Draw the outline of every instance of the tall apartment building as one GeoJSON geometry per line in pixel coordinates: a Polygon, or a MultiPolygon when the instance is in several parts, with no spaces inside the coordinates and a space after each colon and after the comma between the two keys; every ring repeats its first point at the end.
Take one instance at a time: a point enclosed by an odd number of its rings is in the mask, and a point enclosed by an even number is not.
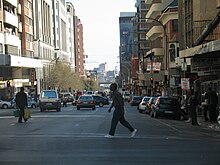
{"type": "MultiPolygon", "coordinates": [[[[34,94],[39,94],[42,89],[48,89],[48,79],[51,68],[57,60],[71,65],[73,72],[75,68],[75,25],[74,18],[75,14],[73,5],[63,0],[39,0],[41,1],[33,0],[0,0],[0,96],[12,97],[19,89],[19,87],[24,86],[31,92],[37,92],[34,94]],[[7,87],[8,82],[10,82],[10,86],[7,87]]],[[[82,32],[77,38],[79,39],[83,50],[82,32]]],[[[84,71],[84,67],[82,65],[80,69],[84,71]]]]}
{"type": "Polygon", "coordinates": [[[34,51],[35,55],[34,56],[42,61],[42,68],[36,69],[36,75],[38,87],[37,91],[41,91],[43,89],[47,89],[48,87],[48,83],[47,85],[49,72],[50,70],[50,66],[55,59],[54,46],[54,41],[53,43],[54,38],[53,31],[53,5],[52,0],[42,0],[40,1],[33,1],[34,21],[34,51]]]}
{"type": "Polygon", "coordinates": [[[12,73],[11,69],[5,67],[5,66],[9,66],[11,62],[11,57],[10,55],[20,56],[21,54],[21,41],[19,37],[18,23],[17,6],[17,1],[4,1],[0,0],[0,58],[0,74],[1,86],[2,86],[1,90],[3,90],[3,87],[6,87],[6,80],[11,80],[12,78],[12,73]]]}
{"type": "Polygon", "coordinates": [[[67,32],[68,36],[67,41],[67,49],[68,55],[69,53],[71,67],[74,72],[75,72],[76,67],[75,60],[75,46],[74,29],[75,29],[74,25],[74,21],[75,11],[74,7],[72,3],[67,2],[66,6],[67,14],[67,32]]]}
{"type": "Polygon", "coordinates": [[[134,18],[135,14],[135,12],[122,12],[120,13],[119,22],[120,39],[119,54],[120,65],[119,82],[118,82],[120,89],[122,86],[122,82],[129,83],[130,83],[131,77],[131,62],[132,56],[138,56],[137,48],[137,44],[135,44],[135,32],[132,18],[134,18]]]}
{"type": "Polygon", "coordinates": [[[179,0],[179,18],[182,20],[179,22],[180,38],[180,57],[188,61],[187,63],[188,67],[186,72],[185,77],[189,79],[190,88],[198,91],[202,93],[206,91],[210,85],[216,92],[220,93],[220,68],[219,70],[220,62],[220,57],[219,55],[220,51],[219,46],[220,32],[220,28],[219,24],[220,20],[219,15],[220,14],[219,7],[219,0],[211,0],[207,1],[195,0],[189,0],[187,1],[183,0],[179,0]]]}
{"type": "Polygon", "coordinates": [[[35,80],[35,71],[33,70],[33,66],[37,68],[41,66],[40,62],[34,59],[33,58],[33,16],[32,12],[33,8],[31,0],[22,1],[14,0],[0,0],[0,48],[1,52],[0,59],[0,78],[1,76],[0,85],[0,94],[6,97],[11,97],[18,91],[18,87],[25,86],[29,86],[30,81],[34,86],[35,80]],[[10,82],[10,87],[7,87],[7,82],[10,82]],[[30,78],[30,72],[32,76],[30,78]]]}
{"type": "MultiPolygon", "coordinates": [[[[133,88],[136,94],[141,94],[139,93],[146,94],[146,91],[147,81],[145,78],[145,74],[146,70],[145,67],[146,63],[146,59],[145,58],[151,47],[151,41],[146,36],[146,34],[149,29],[150,24],[146,22],[146,20],[145,18],[148,10],[150,6],[145,0],[136,0],[135,7],[137,8],[137,12],[136,13],[135,18],[133,18],[134,28],[137,33],[135,33],[138,47],[138,63],[139,67],[137,71],[135,72],[138,72],[138,80],[134,80],[132,89],[133,88]]],[[[133,69],[134,68],[136,67],[132,65],[133,69]]]]}
{"type": "Polygon", "coordinates": [[[19,28],[17,29],[21,28],[20,26],[22,25],[22,29],[20,30],[19,30],[21,37],[21,55],[24,57],[28,57],[32,58],[34,57],[33,42],[33,8],[33,4],[32,0],[28,0],[22,1],[24,0],[19,0],[18,9],[18,13],[19,17],[18,17],[20,21],[19,22],[19,28]]]}
{"type": "Polygon", "coordinates": [[[84,66],[85,62],[84,47],[83,38],[83,26],[80,19],[76,16],[74,16],[74,24],[75,30],[74,28],[75,36],[75,55],[76,69],[76,73],[78,73],[81,77],[85,77],[85,70],[84,66]]]}
{"type": "MultiPolygon", "coordinates": [[[[141,63],[141,67],[139,70],[138,82],[140,94],[151,95],[157,93],[163,93],[167,92],[167,88],[170,84],[170,72],[172,67],[175,68],[172,64],[175,63],[175,58],[179,55],[176,53],[178,45],[178,27],[177,29],[178,21],[178,0],[147,0],[143,1],[141,0],[137,0],[135,5],[137,9],[136,18],[137,29],[139,33],[145,33],[145,48],[143,52],[143,49],[139,59],[139,63],[141,63]],[[169,52],[172,47],[173,52],[171,53],[169,52]],[[145,10],[141,8],[144,6],[145,10]]],[[[144,46],[140,43],[139,45],[139,49],[144,46]]]]}
{"type": "Polygon", "coordinates": [[[64,62],[70,63],[70,56],[68,52],[70,50],[66,49],[68,48],[67,42],[68,44],[68,31],[67,27],[68,22],[66,12],[67,14],[66,8],[66,4],[65,0],[52,0],[53,6],[53,28],[54,42],[53,40],[54,46],[54,51],[55,55],[54,57],[55,59],[59,59],[59,61],[64,62]]]}

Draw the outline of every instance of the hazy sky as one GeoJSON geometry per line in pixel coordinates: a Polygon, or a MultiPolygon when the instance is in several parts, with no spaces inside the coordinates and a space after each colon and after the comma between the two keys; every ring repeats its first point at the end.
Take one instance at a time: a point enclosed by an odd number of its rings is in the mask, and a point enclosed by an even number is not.
{"type": "Polygon", "coordinates": [[[82,22],[84,30],[84,48],[85,54],[89,56],[86,60],[86,69],[93,69],[94,67],[98,67],[100,63],[107,63],[110,70],[114,70],[116,65],[118,67],[119,57],[118,59],[119,53],[119,22],[120,12],[136,12],[135,4],[135,0],[66,0],[73,3],[75,10],[76,14],[82,22]]]}

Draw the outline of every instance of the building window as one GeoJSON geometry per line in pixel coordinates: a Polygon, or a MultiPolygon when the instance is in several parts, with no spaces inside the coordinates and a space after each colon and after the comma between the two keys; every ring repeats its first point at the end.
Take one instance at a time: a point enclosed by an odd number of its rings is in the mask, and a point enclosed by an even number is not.
{"type": "Polygon", "coordinates": [[[172,27],[173,31],[172,29],[173,32],[178,32],[178,20],[172,20],[172,27]]]}
{"type": "Polygon", "coordinates": [[[0,53],[3,54],[3,46],[0,42],[0,53]]]}
{"type": "Polygon", "coordinates": [[[2,25],[2,21],[0,21],[0,31],[3,31],[2,25]]]}
{"type": "Polygon", "coordinates": [[[176,48],[174,44],[171,44],[169,49],[170,53],[170,60],[171,62],[175,62],[176,52],[176,48]]]}

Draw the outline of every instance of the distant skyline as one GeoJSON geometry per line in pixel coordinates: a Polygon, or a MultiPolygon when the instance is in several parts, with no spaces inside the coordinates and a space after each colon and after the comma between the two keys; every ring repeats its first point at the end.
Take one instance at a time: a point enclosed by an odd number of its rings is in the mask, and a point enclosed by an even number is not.
{"type": "Polygon", "coordinates": [[[84,36],[84,52],[88,57],[85,64],[87,69],[92,69],[99,66],[99,64],[107,62],[109,70],[114,70],[117,65],[118,70],[119,60],[119,43],[120,45],[119,38],[120,40],[119,31],[119,22],[120,12],[136,12],[135,4],[135,0],[107,0],[109,1],[101,0],[66,0],[73,3],[75,10],[75,12],[78,17],[83,25],[84,33],[83,38],[84,36]]]}

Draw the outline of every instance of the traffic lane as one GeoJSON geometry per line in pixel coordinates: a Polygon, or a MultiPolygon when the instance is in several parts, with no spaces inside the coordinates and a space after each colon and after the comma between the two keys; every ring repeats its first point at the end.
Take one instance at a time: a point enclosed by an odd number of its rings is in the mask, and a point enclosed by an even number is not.
{"type": "Polygon", "coordinates": [[[132,138],[120,137],[113,139],[106,139],[102,137],[92,136],[87,137],[65,136],[58,134],[51,136],[40,135],[30,136],[19,136],[2,139],[0,145],[5,147],[0,149],[1,151],[0,160],[0,164],[8,163],[8,164],[16,162],[18,165],[19,163],[26,164],[61,164],[100,165],[107,164],[111,165],[115,164],[126,165],[160,164],[167,165],[173,164],[177,165],[194,164],[219,164],[219,142],[210,141],[185,139],[169,139],[161,137],[153,138],[132,138]],[[22,144],[18,142],[22,140],[22,144]]]}
{"type": "MultiPolygon", "coordinates": [[[[207,136],[208,138],[212,136],[215,137],[219,137],[219,132],[213,131],[210,128],[193,126],[189,123],[182,121],[174,120],[170,119],[162,118],[157,119],[151,118],[146,114],[142,114],[138,113],[136,107],[129,106],[125,106],[126,111],[125,115],[126,119],[130,122],[132,126],[138,129],[138,134],[140,133],[145,136],[153,135],[163,135],[168,137],[171,136],[207,136]]],[[[109,129],[112,117],[112,113],[107,112],[109,106],[97,107],[96,110],[86,109],[76,110],[75,106],[63,107],[61,112],[51,111],[40,112],[39,108],[35,109],[31,109],[32,117],[29,121],[30,123],[32,120],[37,121],[41,118],[44,118],[42,122],[43,124],[46,120],[50,120],[49,116],[53,116],[53,118],[57,118],[57,122],[59,122],[61,117],[65,118],[70,117],[70,122],[75,120],[74,125],[75,129],[80,128],[81,131],[83,127],[85,132],[90,130],[89,126],[103,122],[104,121],[96,119],[96,122],[93,122],[93,120],[88,120],[89,116],[85,116],[91,114],[100,114],[105,115],[99,118],[106,118],[105,121],[104,127],[100,126],[102,133],[107,133],[109,129]],[[80,116],[71,116],[73,115],[78,115],[80,116]]],[[[119,134],[129,134],[128,130],[126,129],[119,123],[116,131],[116,135],[119,134]]],[[[13,122],[9,124],[14,124],[17,122],[17,118],[14,118],[13,122]]],[[[11,111],[10,118],[13,118],[11,111]]],[[[62,122],[59,124],[62,125],[62,122]]],[[[7,115],[6,118],[7,120],[7,115]]]]}
{"type": "MultiPolygon", "coordinates": [[[[152,135],[156,135],[173,136],[185,137],[198,138],[210,138],[219,139],[220,137],[220,135],[219,130],[218,130],[203,126],[195,126],[190,123],[188,123],[185,121],[175,120],[168,118],[156,118],[158,119],[152,118],[146,114],[139,114],[141,119],[144,121],[140,123],[146,123],[144,129],[141,129],[141,131],[145,131],[147,134],[147,132],[152,135]]],[[[140,124],[138,127],[143,128],[140,124]]]]}
{"type": "MultiPolygon", "coordinates": [[[[138,129],[138,134],[140,133],[145,136],[153,135],[163,135],[168,137],[171,136],[207,136],[208,138],[212,136],[215,137],[219,137],[219,132],[213,131],[210,128],[193,126],[189,123],[182,121],[174,120],[166,118],[155,119],[148,116],[150,115],[138,113],[136,107],[125,105],[125,115],[126,119],[130,122],[132,126],[138,129]]],[[[102,132],[107,133],[109,129],[112,117],[112,113],[107,112],[109,106],[99,107],[97,106],[96,110],[86,109],[76,110],[76,107],[74,106],[63,107],[61,112],[51,111],[40,112],[39,108],[35,109],[31,109],[32,119],[28,121],[31,122],[32,120],[37,121],[41,118],[44,118],[44,120],[49,120],[48,116],[53,116],[53,118],[58,118],[58,123],[61,117],[66,118],[72,118],[74,117],[74,127],[78,128],[83,127],[85,133],[91,124],[92,123],[98,125],[98,121],[101,123],[102,121],[98,120],[98,118],[96,122],[93,122],[93,120],[88,120],[89,116],[85,115],[94,114],[100,114],[105,115],[100,117],[101,118],[106,117],[104,127],[100,126],[102,132]],[[78,115],[80,116],[71,116],[73,115],[78,115]]],[[[116,136],[118,133],[125,134],[129,134],[128,130],[126,129],[119,123],[116,132],[116,136]]],[[[17,118],[15,118],[13,122],[17,122],[17,118]]],[[[11,111],[11,118],[13,118],[11,111]]],[[[73,121],[72,119],[70,119],[70,122],[73,121]]],[[[62,122],[59,124],[62,125],[62,122]]],[[[15,123],[10,123],[13,124],[15,123]]]]}
{"type": "Polygon", "coordinates": [[[103,137],[109,127],[109,123],[112,114],[106,112],[101,109],[94,111],[89,110],[79,111],[58,112],[40,113],[44,116],[36,116],[31,119],[29,123],[17,124],[5,127],[9,132],[0,136],[0,145],[3,150],[0,155],[1,164],[13,162],[26,164],[31,162],[33,164],[100,164],[153,164],[183,164],[187,162],[194,164],[198,162],[198,164],[203,164],[203,162],[208,162],[211,164],[219,163],[216,154],[218,150],[219,140],[212,140],[201,137],[168,136],[171,128],[152,119],[142,115],[128,108],[126,114],[128,121],[141,126],[137,128],[140,130],[135,138],[131,139],[126,129],[119,124],[115,139],[106,139],[103,137]],[[154,128],[146,126],[151,125],[157,125],[158,132],[154,132],[154,128]],[[166,129],[168,133],[162,132],[166,129]]]}

